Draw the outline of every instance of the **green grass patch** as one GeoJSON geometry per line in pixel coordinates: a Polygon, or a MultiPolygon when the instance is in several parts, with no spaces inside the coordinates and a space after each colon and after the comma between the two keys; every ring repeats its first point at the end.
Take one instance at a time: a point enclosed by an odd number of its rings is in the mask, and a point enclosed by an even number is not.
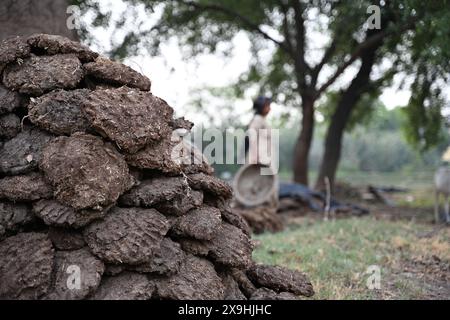
{"type": "MultiPolygon", "coordinates": [[[[384,295],[380,291],[387,290],[387,285],[383,286],[383,279],[390,274],[392,265],[399,262],[403,255],[422,254],[432,253],[432,243],[438,242],[442,244],[439,250],[448,250],[444,243],[449,243],[450,236],[445,233],[445,238],[431,242],[427,241],[419,246],[417,235],[429,231],[432,226],[402,222],[394,222],[375,219],[371,217],[344,219],[331,222],[317,222],[311,225],[301,225],[281,233],[260,235],[254,237],[262,243],[254,252],[254,260],[266,264],[281,265],[307,273],[313,283],[316,293],[313,299],[374,299],[384,295]],[[369,290],[366,285],[368,275],[364,273],[370,265],[376,265],[381,268],[382,278],[382,286],[381,290],[369,290]]],[[[399,280],[396,285],[404,291],[397,298],[406,297],[411,298],[418,297],[417,288],[410,286],[399,280]]]]}

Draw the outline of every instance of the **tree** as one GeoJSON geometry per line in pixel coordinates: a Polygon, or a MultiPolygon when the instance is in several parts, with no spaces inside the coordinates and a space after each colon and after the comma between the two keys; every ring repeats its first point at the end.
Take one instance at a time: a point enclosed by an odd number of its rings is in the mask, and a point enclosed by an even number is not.
{"type": "MultiPolygon", "coordinates": [[[[382,46],[385,41],[381,40],[362,54],[360,71],[340,97],[330,122],[325,144],[325,150],[317,182],[315,187],[323,190],[326,177],[333,187],[340,156],[343,134],[348,122],[358,105],[358,101],[364,93],[372,90],[379,91],[384,81],[391,79],[393,75],[402,73],[406,76],[414,76],[416,79],[411,87],[412,96],[408,106],[403,110],[408,120],[408,125],[404,127],[407,139],[414,146],[424,151],[439,143],[442,139],[441,128],[443,123],[442,110],[445,103],[437,83],[445,84],[448,76],[450,54],[447,41],[449,33],[444,21],[448,21],[450,11],[444,2],[440,3],[433,2],[425,3],[413,0],[400,3],[388,3],[384,8],[384,22],[382,26],[390,19],[412,21],[414,27],[404,34],[400,33],[388,38],[383,49],[382,46]],[[375,52],[381,49],[384,54],[390,54],[393,61],[392,67],[381,77],[375,81],[371,80],[369,76],[372,68],[376,63],[375,52]]],[[[359,108],[365,107],[359,103],[359,108]]]]}
{"type": "Polygon", "coordinates": [[[0,40],[13,36],[20,35],[30,35],[34,33],[45,33],[62,35],[76,40],[76,32],[67,28],[67,20],[68,16],[67,11],[69,4],[69,0],[41,0],[37,1],[29,0],[2,0],[0,3],[0,40]]]}
{"type": "MultiPolygon", "coordinates": [[[[111,54],[130,53],[130,47],[137,50],[140,42],[156,50],[162,42],[175,36],[182,46],[189,47],[192,55],[202,52],[218,52],[221,43],[229,43],[238,32],[245,32],[251,41],[254,58],[248,71],[241,76],[236,87],[242,91],[249,86],[258,83],[263,91],[268,91],[281,103],[295,105],[302,109],[301,131],[295,148],[294,165],[294,181],[308,184],[308,158],[314,131],[316,102],[361,55],[365,50],[394,30],[407,30],[408,24],[385,30],[362,39],[360,34],[366,31],[367,9],[372,3],[365,0],[356,5],[347,1],[336,1],[314,0],[305,1],[291,0],[240,1],[234,0],[219,1],[205,0],[177,0],[167,1],[145,0],[129,0],[131,10],[139,5],[149,11],[160,9],[161,13],[156,24],[150,28],[140,27],[129,31],[123,38],[123,42],[118,44],[111,54]],[[311,54],[313,38],[319,34],[327,34],[331,36],[320,55],[311,54]],[[259,54],[263,48],[271,48],[273,53],[269,63],[259,54]],[[329,30],[336,31],[331,34],[329,30]]],[[[93,8],[94,1],[84,1],[84,10],[93,8]]],[[[120,28],[123,24],[122,20],[116,24],[120,28]]],[[[107,19],[102,22],[109,23],[107,19]]]]}

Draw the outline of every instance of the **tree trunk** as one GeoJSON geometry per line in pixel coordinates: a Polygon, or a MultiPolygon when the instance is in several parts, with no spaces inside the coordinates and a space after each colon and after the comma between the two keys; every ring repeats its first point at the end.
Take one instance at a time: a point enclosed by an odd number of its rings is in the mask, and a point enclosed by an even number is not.
{"type": "Polygon", "coordinates": [[[308,162],[309,158],[309,154],[313,137],[314,129],[314,106],[315,100],[310,97],[303,97],[302,102],[302,123],[301,132],[299,136],[295,147],[293,168],[294,170],[294,182],[299,183],[306,185],[309,183],[308,176],[308,170],[309,166],[308,162]]]}
{"type": "Polygon", "coordinates": [[[67,26],[67,17],[68,19],[67,9],[70,4],[70,0],[0,0],[0,40],[13,36],[19,35],[26,36],[35,33],[44,33],[62,35],[77,41],[76,30],[69,30],[67,26]]]}
{"type": "Polygon", "coordinates": [[[337,168],[341,157],[342,141],[346,126],[357,103],[363,94],[369,88],[370,80],[370,74],[375,61],[375,56],[378,45],[364,52],[361,57],[362,61],[360,69],[358,73],[340,99],[331,120],[327,133],[325,143],[325,150],[316,184],[316,190],[325,190],[325,179],[328,177],[332,191],[333,190],[337,168]]]}

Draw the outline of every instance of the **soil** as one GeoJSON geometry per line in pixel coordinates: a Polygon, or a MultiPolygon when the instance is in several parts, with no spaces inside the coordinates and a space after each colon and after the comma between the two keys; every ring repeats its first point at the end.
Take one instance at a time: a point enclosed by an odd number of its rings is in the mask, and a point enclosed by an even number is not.
{"type": "Polygon", "coordinates": [[[39,299],[47,292],[50,286],[53,267],[54,253],[51,242],[45,234],[35,233],[23,233],[8,238],[0,242],[0,272],[0,299],[39,299]]]}
{"type": "Polygon", "coordinates": [[[79,300],[84,299],[89,295],[95,292],[99,285],[105,268],[103,262],[95,257],[86,249],[81,249],[79,250],[63,252],[61,251],[56,253],[55,258],[55,268],[56,276],[54,282],[51,287],[49,294],[46,295],[45,299],[54,300],[79,300]],[[71,278],[78,274],[80,275],[80,283],[71,282],[71,278]],[[72,283],[73,288],[68,287],[67,283],[72,283]],[[76,269],[72,269],[70,268],[76,265],[76,269]]]}
{"type": "Polygon", "coordinates": [[[221,220],[221,214],[219,209],[213,207],[203,206],[199,208],[192,210],[187,214],[181,217],[177,218],[175,223],[171,230],[175,234],[178,236],[192,238],[200,240],[212,240],[220,228],[221,220]]]}
{"type": "Polygon", "coordinates": [[[303,295],[307,297],[314,295],[314,291],[311,283],[307,279],[306,275],[300,272],[293,270],[289,270],[285,268],[278,266],[255,265],[247,270],[247,274],[252,281],[258,285],[264,287],[271,289],[277,292],[289,292],[298,295],[303,295]]]}
{"type": "Polygon", "coordinates": [[[162,279],[156,281],[157,292],[157,296],[163,299],[190,300],[219,300],[224,298],[225,288],[220,278],[216,272],[213,264],[207,260],[189,255],[184,262],[179,272],[171,277],[162,279]]]}
{"type": "Polygon", "coordinates": [[[88,226],[84,231],[85,240],[93,253],[99,257],[105,262],[115,264],[126,264],[137,265],[149,262],[155,252],[160,248],[161,242],[169,229],[169,225],[168,220],[154,209],[122,208],[113,208],[107,216],[101,221],[95,222],[88,226]]]}
{"type": "Polygon", "coordinates": [[[76,42],[62,36],[54,35],[40,34],[36,34],[29,37],[27,41],[33,50],[37,50],[43,53],[50,55],[63,54],[74,54],[83,62],[91,62],[95,60],[98,56],[98,54],[90,50],[88,47],[76,42]]]}
{"type": "Polygon", "coordinates": [[[55,189],[55,196],[61,203],[79,210],[90,208],[98,210],[104,209],[115,202],[121,194],[132,186],[133,180],[129,172],[128,167],[123,157],[112,145],[103,142],[100,138],[90,135],[77,133],[69,137],[59,137],[44,148],[40,168],[44,173],[55,189]]]}
{"type": "Polygon", "coordinates": [[[27,173],[36,169],[41,158],[43,149],[54,137],[50,134],[36,128],[31,128],[27,127],[13,138],[6,142],[0,150],[0,172],[5,174],[12,175],[27,173]]]}
{"type": "Polygon", "coordinates": [[[113,277],[103,277],[102,281],[99,288],[91,298],[94,300],[149,300],[152,296],[156,287],[145,275],[137,273],[125,272],[113,277]]]}
{"type": "Polygon", "coordinates": [[[0,114],[4,114],[12,112],[20,107],[24,105],[24,100],[23,96],[16,92],[12,91],[9,90],[2,85],[0,83],[0,114]]]}
{"type": "Polygon", "coordinates": [[[84,65],[84,68],[86,75],[90,76],[100,81],[116,85],[137,88],[143,91],[150,91],[151,83],[149,79],[129,67],[117,62],[112,61],[99,56],[95,62],[88,63],[84,65]]]}
{"type": "Polygon", "coordinates": [[[86,246],[83,235],[82,233],[75,230],[70,229],[60,228],[51,227],[48,232],[48,236],[51,241],[53,245],[57,250],[66,251],[78,250],[86,246]]]}
{"type": "Polygon", "coordinates": [[[66,206],[54,200],[42,200],[37,202],[33,203],[33,211],[35,215],[43,220],[47,225],[52,226],[78,229],[87,225],[93,221],[104,217],[109,208],[102,210],[93,210],[91,209],[77,210],[69,206],[66,206]]]}
{"type": "MultiPolygon", "coordinates": [[[[230,299],[247,299],[262,286],[248,277],[245,272],[253,265],[252,256],[253,245],[248,224],[230,209],[231,187],[216,177],[202,154],[181,138],[194,125],[183,118],[173,119],[173,110],[166,102],[150,93],[150,80],[125,65],[100,57],[81,44],[59,36],[34,35],[2,42],[0,49],[0,299],[230,299]]],[[[290,270],[276,274],[280,279],[292,277],[290,270]]],[[[266,289],[266,297],[279,298],[282,294],[269,295],[266,289]]]]}
{"type": "Polygon", "coordinates": [[[17,115],[13,114],[6,114],[1,116],[0,117],[0,138],[5,139],[10,139],[16,136],[21,130],[21,121],[19,117],[17,115]]]}
{"type": "Polygon", "coordinates": [[[83,111],[93,127],[100,133],[117,143],[120,148],[129,153],[135,153],[150,143],[158,142],[171,134],[171,130],[169,122],[173,115],[173,111],[165,101],[149,93],[126,87],[122,87],[117,89],[96,90],[91,92],[84,104],[83,111]]]}
{"type": "Polygon", "coordinates": [[[34,201],[42,199],[47,199],[53,197],[53,191],[51,187],[47,182],[42,174],[35,172],[33,172],[26,175],[19,175],[0,179],[0,199],[6,199],[15,202],[25,202],[34,201]]]}
{"type": "Polygon", "coordinates": [[[70,135],[76,132],[86,132],[90,129],[90,124],[86,118],[82,113],[81,108],[83,104],[86,100],[90,90],[82,89],[70,91],[57,90],[32,100],[28,107],[29,115],[30,120],[37,126],[42,129],[58,135],[70,135]]]}
{"type": "Polygon", "coordinates": [[[164,238],[161,242],[161,245],[159,249],[155,251],[150,261],[144,264],[133,266],[128,267],[129,270],[138,272],[143,273],[150,273],[158,275],[164,275],[164,276],[176,274],[179,271],[182,264],[185,259],[185,254],[181,248],[181,246],[177,243],[168,238],[164,238]]]}
{"type": "Polygon", "coordinates": [[[25,38],[21,37],[13,37],[4,40],[0,42],[0,65],[5,64],[5,65],[9,63],[17,61],[19,59],[27,58],[30,54],[31,48],[27,43],[25,38]]]}

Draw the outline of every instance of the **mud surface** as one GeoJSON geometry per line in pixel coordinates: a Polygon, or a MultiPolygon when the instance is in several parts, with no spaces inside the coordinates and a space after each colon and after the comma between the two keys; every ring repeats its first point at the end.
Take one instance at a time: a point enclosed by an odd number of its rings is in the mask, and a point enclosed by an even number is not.
{"type": "Polygon", "coordinates": [[[55,189],[55,197],[62,203],[77,209],[92,208],[98,210],[106,207],[114,203],[122,193],[130,188],[132,184],[132,178],[122,155],[111,145],[103,142],[100,138],[90,135],[76,133],[70,137],[59,137],[44,149],[40,167],[55,189]]]}
{"type": "Polygon", "coordinates": [[[245,220],[231,209],[232,189],[227,183],[213,176],[213,170],[201,152],[182,138],[194,125],[184,118],[173,119],[173,109],[163,100],[150,93],[151,84],[148,78],[124,65],[99,56],[86,47],[63,37],[38,34],[2,42],[0,49],[0,299],[95,300],[202,299],[287,299],[292,291],[310,295],[312,289],[307,278],[289,270],[273,270],[274,276],[269,279],[270,269],[254,269],[252,258],[253,243],[250,238],[250,229],[245,220]]]}
{"type": "Polygon", "coordinates": [[[33,204],[33,211],[35,215],[43,220],[47,225],[51,226],[73,228],[77,229],[85,226],[93,221],[104,217],[108,209],[100,210],[85,209],[83,210],[77,210],[73,208],[62,204],[54,200],[41,200],[33,204]]]}
{"type": "Polygon", "coordinates": [[[31,48],[27,43],[25,38],[21,37],[13,37],[0,41],[0,65],[7,64],[12,62],[16,62],[19,59],[27,58],[30,54],[31,48]]]}
{"type": "Polygon", "coordinates": [[[216,300],[224,298],[225,287],[222,283],[221,279],[217,274],[212,263],[206,260],[192,256],[188,256],[180,270],[177,274],[168,278],[156,282],[157,290],[157,294],[160,298],[182,300],[216,300]]]}
{"type": "Polygon", "coordinates": [[[101,133],[117,143],[120,148],[129,153],[134,153],[141,149],[151,142],[157,142],[171,134],[171,130],[169,126],[169,122],[173,115],[173,110],[169,107],[165,101],[149,93],[143,92],[125,87],[115,89],[98,90],[91,92],[84,106],[83,110],[93,127],[101,133]]]}
{"type": "Polygon", "coordinates": [[[80,249],[80,250],[65,252],[57,252],[55,256],[56,263],[55,266],[56,277],[48,295],[47,294],[46,299],[57,300],[80,300],[95,292],[100,283],[101,278],[104,271],[104,263],[94,256],[86,249],[80,249]],[[76,274],[80,276],[78,284],[75,279],[76,274]]]}
{"type": "Polygon", "coordinates": [[[42,157],[42,149],[55,137],[43,131],[36,128],[26,128],[10,140],[6,141],[0,151],[0,172],[10,175],[14,175],[26,173],[36,169],[42,157]]]}
{"type": "Polygon", "coordinates": [[[215,235],[220,227],[221,221],[221,216],[220,211],[216,208],[205,206],[192,210],[187,214],[177,219],[174,226],[173,225],[172,230],[176,235],[184,237],[191,237],[200,240],[211,240],[215,235]]]}
{"type": "Polygon", "coordinates": [[[153,255],[160,247],[163,238],[170,228],[167,219],[162,215],[153,209],[121,208],[113,208],[104,220],[92,224],[85,229],[84,233],[86,241],[94,254],[98,256],[104,261],[115,264],[129,264],[136,265],[149,262],[153,255]]]}
{"type": "Polygon", "coordinates": [[[114,85],[134,87],[144,91],[150,91],[151,85],[150,80],[146,77],[140,74],[131,68],[120,63],[109,60],[102,57],[99,57],[96,61],[84,65],[84,69],[86,74],[94,78],[103,82],[114,84],[114,85]]]}
{"type": "Polygon", "coordinates": [[[255,265],[247,271],[247,273],[250,279],[260,286],[268,288],[278,292],[289,292],[298,295],[303,295],[309,297],[314,294],[313,287],[304,274],[296,271],[277,266],[255,265]]]}
{"type": "Polygon", "coordinates": [[[40,34],[36,34],[28,37],[28,44],[34,49],[39,49],[47,54],[51,55],[62,54],[68,54],[72,53],[76,55],[82,62],[90,62],[95,60],[98,56],[98,54],[92,51],[87,47],[79,43],[66,38],[62,36],[54,35],[40,34]]]}
{"type": "Polygon", "coordinates": [[[0,179],[0,199],[6,199],[15,202],[26,202],[51,198],[53,195],[53,191],[50,185],[47,183],[42,174],[35,172],[33,172],[26,175],[19,175],[0,179]]]}

